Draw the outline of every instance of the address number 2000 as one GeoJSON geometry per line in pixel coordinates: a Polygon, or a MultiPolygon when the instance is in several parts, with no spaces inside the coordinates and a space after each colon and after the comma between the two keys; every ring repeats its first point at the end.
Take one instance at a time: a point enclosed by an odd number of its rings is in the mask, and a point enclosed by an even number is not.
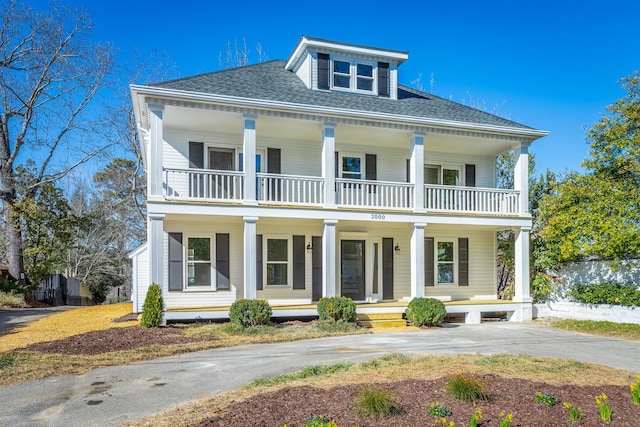
{"type": "Polygon", "coordinates": [[[383,214],[371,214],[371,218],[369,219],[376,220],[385,220],[385,215],[383,214]]]}

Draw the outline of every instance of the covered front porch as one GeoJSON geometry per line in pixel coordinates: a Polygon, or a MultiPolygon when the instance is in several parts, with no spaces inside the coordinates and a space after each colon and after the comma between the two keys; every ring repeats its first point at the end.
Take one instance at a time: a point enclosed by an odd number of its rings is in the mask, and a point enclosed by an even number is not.
{"type": "MultiPolygon", "coordinates": [[[[532,304],[525,302],[516,302],[509,300],[491,299],[493,300],[467,300],[443,301],[448,316],[455,317],[464,316],[464,322],[468,324],[480,324],[484,318],[495,318],[497,313],[506,315],[507,319],[511,321],[520,321],[531,318],[532,304]]],[[[192,307],[168,308],[165,313],[165,321],[174,322],[187,318],[199,321],[212,321],[229,319],[230,306],[221,306],[217,307],[192,307]]],[[[318,316],[317,304],[279,304],[275,302],[270,302],[273,312],[273,318],[313,318],[318,316]]],[[[375,314],[391,314],[395,313],[404,315],[409,301],[386,301],[388,302],[357,303],[356,313],[360,315],[375,314]]]]}

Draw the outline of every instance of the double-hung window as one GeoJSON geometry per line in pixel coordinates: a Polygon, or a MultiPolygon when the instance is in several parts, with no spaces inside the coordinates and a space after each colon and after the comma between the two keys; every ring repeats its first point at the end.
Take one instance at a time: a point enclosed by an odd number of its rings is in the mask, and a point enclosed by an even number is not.
{"type": "Polygon", "coordinates": [[[267,286],[288,286],[290,282],[289,277],[289,262],[290,256],[289,251],[290,243],[288,238],[266,238],[266,280],[267,286]]]}
{"type": "Polygon", "coordinates": [[[455,253],[456,255],[455,246],[455,242],[451,240],[438,240],[436,243],[436,276],[438,284],[451,284],[455,283],[455,253]]]}
{"type": "Polygon", "coordinates": [[[207,237],[189,237],[187,240],[187,288],[196,287],[212,287],[212,275],[211,238],[207,237]]]}
{"type": "Polygon", "coordinates": [[[341,177],[347,179],[363,179],[364,175],[364,171],[363,169],[364,165],[362,156],[358,155],[344,154],[341,157],[341,177]]]}

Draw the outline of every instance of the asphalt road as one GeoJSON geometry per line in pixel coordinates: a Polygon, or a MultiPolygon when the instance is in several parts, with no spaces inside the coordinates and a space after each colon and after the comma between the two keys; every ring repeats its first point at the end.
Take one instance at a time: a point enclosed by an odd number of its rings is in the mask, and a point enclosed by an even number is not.
{"type": "Polygon", "coordinates": [[[260,377],[294,372],[305,366],[341,362],[354,362],[366,360],[393,352],[399,352],[409,356],[432,354],[448,355],[459,354],[486,354],[507,353],[571,359],[598,364],[640,373],[640,342],[592,336],[522,324],[501,322],[476,325],[456,325],[414,332],[399,332],[326,338],[287,343],[254,345],[210,350],[121,366],[97,369],[83,376],[65,376],[0,388],[0,426],[113,426],[159,412],[187,402],[212,396],[248,383],[260,377]]]}

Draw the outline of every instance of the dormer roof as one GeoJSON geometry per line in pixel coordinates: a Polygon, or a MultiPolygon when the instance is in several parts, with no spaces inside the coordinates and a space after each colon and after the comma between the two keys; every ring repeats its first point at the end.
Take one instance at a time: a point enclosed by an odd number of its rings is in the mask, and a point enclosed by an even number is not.
{"type": "Polygon", "coordinates": [[[334,41],[306,36],[302,36],[296,47],[285,64],[285,69],[289,71],[293,70],[296,64],[303,56],[307,51],[318,52],[336,52],[355,57],[369,57],[399,65],[408,59],[408,52],[367,46],[334,41]]]}

